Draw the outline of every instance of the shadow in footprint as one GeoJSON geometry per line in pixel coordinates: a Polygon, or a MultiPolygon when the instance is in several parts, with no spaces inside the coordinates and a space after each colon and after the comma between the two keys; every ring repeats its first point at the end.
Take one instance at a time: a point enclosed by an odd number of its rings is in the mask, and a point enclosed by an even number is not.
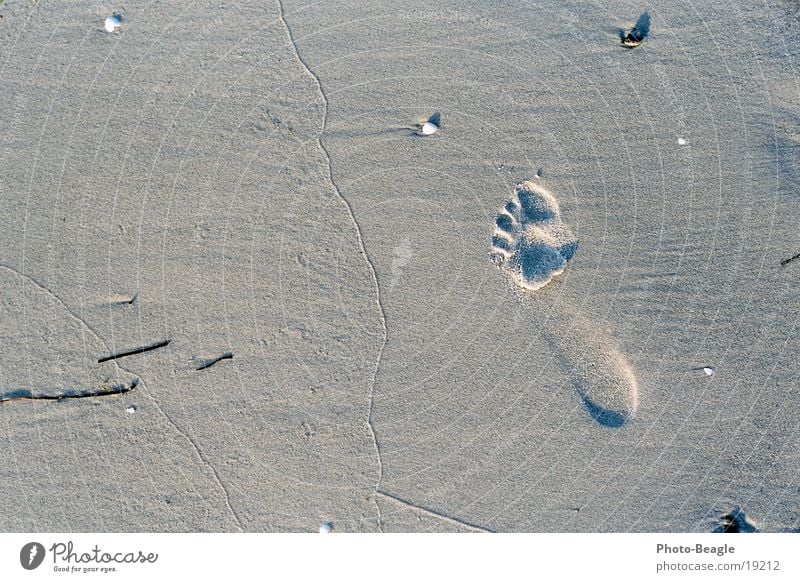
{"type": "Polygon", "coordinates": [[[628,418],[622,413],[606,409],[594,402],[576,386],[576,390],[589,414],[595,421],[604,426],[611,428],[620,428],[627,422],[628,418]]]}
{"type": "Polygon", "coordinates": [[[613,343],[609,340],[601,341],[583,334],[572,324],[567,329],[572,338],[564,338],[563,333],[558,337],[553,333],[545,332],[544,338],[554,355],[559,366],[566,375],[590,417],[599,424],[608,428],[622,428],[636,412],[638,395],[635,379],[629,367],[620,353],[612,347],[613,343]]]}
{"type": "Polygon", "coordinates": [[[532,291],[541,288],[563,272],[576,251],[578,242],[569,228],[562,222],[558,203],[551,193],[539,185],[532,182],[522,182],[516,186],[513,198],[506,203],[495,219],[495,231],[492,237],[492,243],[495,260],[519,286],[532,291]]]}
{"type": "Polygon", "coordinates": [[[563,244],[558,248],[559,253],[566,261],[570,261],[573,257],[577,250],[578,246],[578,241],[576,240],[574,241],[570,241],[563,244]]]}

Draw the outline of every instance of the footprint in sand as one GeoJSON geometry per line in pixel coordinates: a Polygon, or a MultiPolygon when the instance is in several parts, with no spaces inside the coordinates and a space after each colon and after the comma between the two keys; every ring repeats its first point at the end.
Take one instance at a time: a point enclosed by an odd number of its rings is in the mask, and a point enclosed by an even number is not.
{"type": "Polygon", "coordinates": [[[528,290],[536,290],[544,286],[563,271],[577,249],[577,241],[569,228],[562,222],[557,201],[547,190],[531,182],[523,182],[515,188],[514,196],[497,216],[493,245],[498,261],[517,284],[528,290]]]}
{"type": "MultiPolygon", "coordinates": [[[[561,307],[548,320],[548,327],[544,331],[544,337],[560,366],[568,377],[589,415],[602,426],[621,427],[634,415],[638,402],[636,379],[629,364],[612,339],[574,310],[561,307]]],[[[513,196],[497,215],[492,239],[493,257],[496,263],[518,286],[527,291],[537,291],[563,272],[577,250],[578,242],[570,228],[563,223],[558,202],[552,194],[540,185],[530,182],[522,182],[516,186],[513,196]]]]}

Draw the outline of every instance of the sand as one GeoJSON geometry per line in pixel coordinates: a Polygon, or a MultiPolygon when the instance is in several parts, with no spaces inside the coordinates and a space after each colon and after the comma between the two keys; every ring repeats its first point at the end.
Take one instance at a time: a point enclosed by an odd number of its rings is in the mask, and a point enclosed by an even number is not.
{"type": "Polygon", "coordinates": [[[0,495],[5,501],[0,531],[316,531],[330,523],[332,531],[709,532],[737,520],[758,532],[800,529],[800,367],[797,363],[800,262],[780,263],[800,252],[799,15],[797,2],[512,2],[212,2],[114,3],[8,1],[0,7],[0,203],[1,209],[0,495]],[[525,181],[553,195],[563,229],[543,228],[549,280],[526,289],[492,256],[498,214],[525,181]],[[620,29],[630,30],[647,8],[650,34],[634,49],[621,46],[620,29]],[[419,122],[441,113],[436,133],[422,137],[419,122]],[[98,362],[101,358],[168,340],[162,347],[98,362]],[[104,19],[119,12],[119,30],[105,33],[104,19]]]}

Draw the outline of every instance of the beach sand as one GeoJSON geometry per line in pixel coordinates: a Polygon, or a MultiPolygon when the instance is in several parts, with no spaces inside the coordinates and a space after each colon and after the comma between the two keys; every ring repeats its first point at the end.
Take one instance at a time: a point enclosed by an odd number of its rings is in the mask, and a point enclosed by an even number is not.
{"type": "Polygon", "coordinates": [[[798,79],[800,15],[797,2],[540,2],[294,2],[97,3],[7,1],[0,8],[0,185],[1,401],[0,531],[315,531],[330,522],[335,531],[709,532],[738,511],[760,532],[800,529],[800,367],[797,362],[800,261],[780,263],[800,252],[800,85],[798,79]],[[497,216],[525,180],[551,193],[578,245],[563,273],[535,292],[523,290],[491,255],[497,216]],[[621,47],[620,30],[632,27],[646,9],[651,19],[649,35],[635,49],[621,47]],[[435,112],[442,114],[438,132],[421,138],[414,126],[435,112]],[[163,347],[98,363],[103,356],[167,340],[163,347]],[[118,10],[123,20],[117,33],[104,32],[103,21],[118,10]],[[90,395],[133,382],[134,389],[120,394],[90,395]],[[200,371],[198,361],[232,355],[200,371]]]}

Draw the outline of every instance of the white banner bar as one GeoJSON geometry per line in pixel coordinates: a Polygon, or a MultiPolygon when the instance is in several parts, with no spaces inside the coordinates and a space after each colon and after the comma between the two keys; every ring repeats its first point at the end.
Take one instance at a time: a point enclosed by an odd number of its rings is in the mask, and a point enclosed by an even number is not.
{"type": "Polygon", "coordinates": [[[0,534],[0,580],[73,580],[146,581],[199,579],[258,580],[390,581],[395,580],[557,580],[561,579],[606,580],[800,580],[799,558],[800,536],[796,534],[334,534],[0,534]]]}

